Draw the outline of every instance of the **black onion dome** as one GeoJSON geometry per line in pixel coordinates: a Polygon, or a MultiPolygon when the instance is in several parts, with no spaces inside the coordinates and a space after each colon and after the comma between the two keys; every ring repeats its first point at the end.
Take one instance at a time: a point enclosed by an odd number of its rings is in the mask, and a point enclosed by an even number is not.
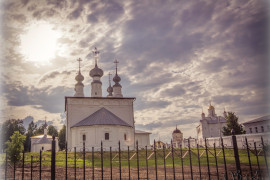
{"type": "Polygon", "coordinates": [[[103,70],[97,67],[99,66],[95,65],[95,67],[90,71],[89,75],[92,77],[99,76],[97,77],[102,77],[103,75],[103,70]]]}
{"type": "Polygon", "coordinates": [[[116,83],[118,83],[122,80],[121,79],[118,75],[119,74],[115,74],[114,79],[113,77],[113,81],[116,83]]]}
{"type": "Polygon", "coordinates": [[[180,130],[176,128],[173,132],[174,133],[181,133],[181,131],[180,130]]]}
{"type": "Polygon", "coordinates": [[[84,80],[84,76],[82,76],[82,73],[81,75],[80,70],[78,74],[75,78],[75,80],[80,82],[84,80]]]}
{"type": "Polygon", "coordinates": [[[113,92],[113,89],[110,85],[107,89],[107,91],[108,93],[113,92]]]}

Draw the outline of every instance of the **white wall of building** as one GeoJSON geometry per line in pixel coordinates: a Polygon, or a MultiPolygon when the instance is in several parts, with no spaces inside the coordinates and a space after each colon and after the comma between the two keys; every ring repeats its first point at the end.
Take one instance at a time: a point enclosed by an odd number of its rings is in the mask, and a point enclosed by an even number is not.
{"type": "Polygon", "coordinates": [[[74,138],[70,132],[70,127],[84,119],[103,107],[110,111],[133,127],[134,127],[133,103],[134,99],[135,98],[93,98],[87,97],[81,98],[67,97],[66,100],[67,122],[67,134],[68,148],[69,148],[73,147],[73,143],[70,140],[74,138]]]}
{"type": "Polygon", "coordinates": [[[78,151],[82,150],[83,146],[83,136],[84,134],[86,138],[85,143],[86,151],[92,151],[93,146],[96,150],[100,150],[102,140],[103,144],[104,151],[109,151],[110,147],[114,150],[118,149],[118,143],[120,140],[120,145],[121,149],[126,150],[129,145],[131,150],[132,149],[134,148],[134,128],[125,126],[111,125],[95,125],[93,126],[87,126],[75,127],[71,128],[71,139],[68,141],[71,143],[69,147],[73,152],[73,148],[76,147],[77,152],[78,151]],[[109,133],[109,140],[105,140],[105,133],[109,133]],[[126,141],[124,138],[126,133],[126,141]]]}
{"type": "Polygon", "coordinates": [[[150,146],[150,140],[149,135],[151,134],[147,133],[135,133],[135,144],[137,140],[138,142],[138,147],[141,148],[145,148],[145,146],[150,146]]]}

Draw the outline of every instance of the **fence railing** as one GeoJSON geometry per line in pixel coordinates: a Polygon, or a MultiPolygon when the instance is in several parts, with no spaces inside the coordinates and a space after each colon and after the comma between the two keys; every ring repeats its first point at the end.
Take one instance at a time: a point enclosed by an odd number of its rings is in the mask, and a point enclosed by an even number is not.
{"type": "Polygon", "coordinates": [[[223,139],[221,138],[221,147],[216,147],[216,143],[212,147],[208,147],[206,138],[204,147],[191,145],[188,139],[188,147],[174,148],[172,144],[169,148],[164,147],[161,149],[157,149],[156,146],[151,147],[139,148],[137,141],[135,149],[121,150],[121,145],[119,141],[118,148],[111,148],[105,151],[101,142],[100,148],[87,149],[83,143],[83,149],[72,148],[68,150],[67,145],[65,151],[55,152],[55,139],[52,140],[52,152],[26,153],[22,152],[22,158],[18,163],[11,164],[6,157],[2,156],[2,172],[4,171],[5,179],[227,179],[263,179],[266,177],[270,177],[268,165],[269,157],[269,145],[266,145],[262,137],[259,145],[256,141],[252,144],[245,139],[245,149],[238,149],[235,136],[232,136],[233,148],[226,148],[223,143],[223,139]]]}

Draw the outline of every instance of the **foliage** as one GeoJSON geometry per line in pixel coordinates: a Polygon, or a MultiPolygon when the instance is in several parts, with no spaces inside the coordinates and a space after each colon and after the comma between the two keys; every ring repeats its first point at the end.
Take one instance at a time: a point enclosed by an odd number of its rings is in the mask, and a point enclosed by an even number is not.
{"type": "Polygon", "coordinates": [[[43,135],[44,133],[45,126],[43,125],[39,127],[34,131],[34,135],[36,136],[39,135],[43,135]]]}
{"type": "Polygon", "coordinates": [[[49,135],[53,136],[58,137],[58,133],[56,129],[53,125],[49,125],[48,128],[48,133],[47,131],[48,135],[49,135]]]}
{"type": "Polygon", "coordinates": [[[232,128],[234,130],[235,134],[235,135],[240,134],[245,134],[245,130],[244,130],[242,125],[238,123],[238,117],[233,113],[235,112],[228,112],[226,117],[227,127],[223,127],[223,135],[226,136],[232,135],[231,132],[232,128]]]}
{"type": "Polygon", "coordinates": [[[10,119],[6,121],[1,125],[1,145],[0,145],[2,149],[2,150],[7,148],[7,145],[4,143],[9,140],[10,140],[10,138],[14,133],[15,131],[19,131],[19,133],[23,134],[25,133],[25,129],[23,125],[23,121],[18,119],[19,120],[14,119],[10,119]]]}
{"type": "Polygon", "coordinates": [[[22,152],[24,148],[23,144],[26,138],[24,135],[20,134],[20,132],[19,131],[15,131],[11,137],[10,136],[11,141],[7,141],[6,143],[8,147],[7,146],[7,150],[6,148],[8,159],[12,162],[17,162],[21,157],[20,153],[22,152]]]}
{"type": "Polygon", "coordinates": [[[37,126],[33,121],[29,124],[28,129],[26,135],[26,140],[24,144],[24,147],[25,151],[26,151],[30,152],[31,150],[31,137],[35,135],[34,134],[37,128],[37,126]]]}
{"type": "Polygon", "coordinates": [[[58,138],[59,142],[59,146],[60,150],[61,150],[65,149],[66,135],[66,127],[64,124],[63,126],[59,133],[59,140],[58,138]]]}

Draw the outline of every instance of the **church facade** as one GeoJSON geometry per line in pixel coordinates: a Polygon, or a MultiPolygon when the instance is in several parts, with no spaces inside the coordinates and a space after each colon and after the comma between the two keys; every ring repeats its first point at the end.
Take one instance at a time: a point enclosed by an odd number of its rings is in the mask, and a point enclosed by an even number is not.
{"type": "Polygon", "coordinates": [[[211,102],[210,105],[208,109],[208,114],[206,117],[203,111],[201,115],[202,120],[201,118],[199,125],[196,128],[198,143],[199,145],[203,145],[205,144],[204,141],[205,138],[216,137],[221,137],[223,136],[222,129],[225,125],[226,127],[226,119],[225,119],[227,114],[225,110],[224,111],[223,116],[218,116],[216,115],[214,106],[211,105],[211,102]]]}
{"type": "Polygon", "coordinates": [[[115,76],[113,77],[114,85],[111,87],[110,74],[109,75],[109,84],[107,89],[108,95],[105,97],[102,96],[102,85],[101,78],[103,75],[103,70],[99,68],[97,63],[99,54],[96,48],[93,52],[95,63],[95,67],[88,73],[92,77],[91,88],[91,97],[84,97],[84,86],[82,82],[84,78],[80,71],[80,58],[79,61],[79,70],[78,74],[75,78],[77,82],[75,85],[75,93],[73,97],[65,97],[65,108],[67,124],[66,138],[68,146],[72,151],[75,146],[79,150],[85,143],[86,150],[91,151],[93,146],[97,150],[101,145],[102,142],[104,150],[109,150],[111,146],[113,149],[118,148],[118,143],[120,142],[121,149],[127,149],[128,145],[133,150],[137,139],[140,147],[150,146],[150,140],[149,136],[151,133],[135,130],[133,102],[135,101],[135,97],[124,97],[122,93],[122,87],[120,84],[121,79],[117,71],[117,60],[115,60],[116,67],[115,72],[115,76]]]}

